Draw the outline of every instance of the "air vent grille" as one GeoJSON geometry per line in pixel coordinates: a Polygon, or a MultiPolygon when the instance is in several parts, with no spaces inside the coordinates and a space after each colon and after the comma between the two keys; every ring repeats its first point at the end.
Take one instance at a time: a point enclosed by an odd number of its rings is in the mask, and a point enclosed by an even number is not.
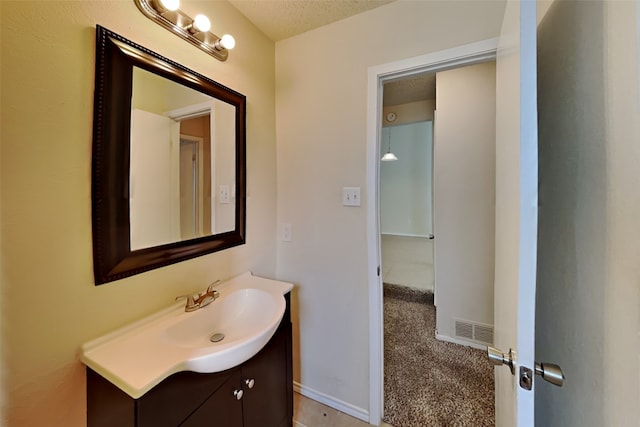
{"type": "Polygon", "coordinates": [[[455,325],[455,336],[468,339],[473,340],[473,325],[472,323],[456,320],[455,325]]]}
{"type": "Polygon", "coordinates": [[[481,342],[487,344],[493,344],[493,326],[489,325],[481,324],[463,320],[455,319],[455,336],[467,340],[481,342]]]}
{"type": "Polygon", "coordinates": [[[489,326],[476,324],[474,327],[474,340],[482,342],[492,344],[493,342],[493,327],[489,326]]]}

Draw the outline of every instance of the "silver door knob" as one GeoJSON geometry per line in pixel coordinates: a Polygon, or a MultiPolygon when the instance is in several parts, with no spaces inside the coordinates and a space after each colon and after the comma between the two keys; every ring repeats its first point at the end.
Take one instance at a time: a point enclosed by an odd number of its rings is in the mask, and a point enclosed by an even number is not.
{"type": "Polygon", "coordinates": [[[249,389],[251,389],[253,388],[255,383],[254,379],[245,379],[245,383],[249,389]]]}
{"type": "MultiPolygon", "coordinates": [[[[535,374],[540,376],[545,380],[557,386],[562,387],[564,383],[565,377],[561,369],[558,365],[550,363],[539,363],[535,362],[535,374]]],[[[508,353],[504,353],[500,350],[492,347],[487,347],[487,354],[490,361],[495,365],[506,365],[510,367],[511,373],[515,375],[516,353],[511,348],[508,353]]],[[[520,366],[520,386],[524,389],[531,390],[533,381],[533,372],[525,366],[520,366]]]]}
{"type": "Polygon", "coordinates": [[[560,387],[562,387],[564,383],[565,377],[561,369],[558,365],[549,363],[537,363],[536,361],[535,372],[536,374],[541,376],[542,378],[550,383],[560,387]]]}
{"type": "Polygon", "coordinates": [[[243,396],[243,390],[234,390],[233,395],[235,396],[237,400],[241,400],[243,396]]]}
{"type": "Polygon", "coordinates": [[[508,353],[504,353],[500,350],[490,346],[486,348],[488,357],[492,364],[497,365],[505,365],[509,366],[512,374],[515,374],[515,360],[516,356],[515,352],[511,348],[508,353]]]}

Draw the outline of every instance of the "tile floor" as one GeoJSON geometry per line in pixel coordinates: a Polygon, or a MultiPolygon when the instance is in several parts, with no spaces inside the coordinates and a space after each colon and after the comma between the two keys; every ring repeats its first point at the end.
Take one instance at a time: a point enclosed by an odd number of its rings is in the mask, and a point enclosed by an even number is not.
{"type": "MultiPolygon", "coordinates": [[[[298,393],[294,393],[294,427],[369,427],[369,424],[358,419],[303,396],[298,393]]],[[[393,427],[384,422],[379,427],[393,427]]]]}

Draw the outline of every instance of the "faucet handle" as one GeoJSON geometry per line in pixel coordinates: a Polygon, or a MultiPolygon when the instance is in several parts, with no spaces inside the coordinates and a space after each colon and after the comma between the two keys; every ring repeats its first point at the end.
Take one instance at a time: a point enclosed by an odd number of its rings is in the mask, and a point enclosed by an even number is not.
{"type": "Polygon", "coordinates": [[[178,300],[186,299],[185,311],[189,312],[197,310],[199,308],[199,304],[195,302],[195,297],[192,293],[187,295],[182,295],[175,298],[175,301],[180,301],[178,300]]]}

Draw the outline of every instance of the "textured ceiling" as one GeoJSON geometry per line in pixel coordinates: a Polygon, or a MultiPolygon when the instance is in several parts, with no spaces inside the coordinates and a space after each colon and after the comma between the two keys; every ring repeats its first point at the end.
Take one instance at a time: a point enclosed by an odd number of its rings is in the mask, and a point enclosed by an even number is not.
{"type": "Polygon", "coordinates": [[[331,23],[395,1],[396,0],[230,0],[230,3],[244,15],[273,41],[279,41],[331,23]]]}
{"type": "Polygon", "coordinates": [[[435,73],[426,73],[420,75],[408,77],[396,81],[392,81],[384,84],[383,101],[384,106],[398,105],[411,102],[436,99],[436,77],[435,73]]]}
{"type": "MultiPolygon", "coordinates": [[[[257,27],[272,40],[276,42],[384,5],[396,0],[229,0],[231,4],[250,20],[257,27]]],[[[435,99],[435,74],[425,74],[385,83],[383,101],[384,105],[396,105],[430,99],[435,99]]]]}

